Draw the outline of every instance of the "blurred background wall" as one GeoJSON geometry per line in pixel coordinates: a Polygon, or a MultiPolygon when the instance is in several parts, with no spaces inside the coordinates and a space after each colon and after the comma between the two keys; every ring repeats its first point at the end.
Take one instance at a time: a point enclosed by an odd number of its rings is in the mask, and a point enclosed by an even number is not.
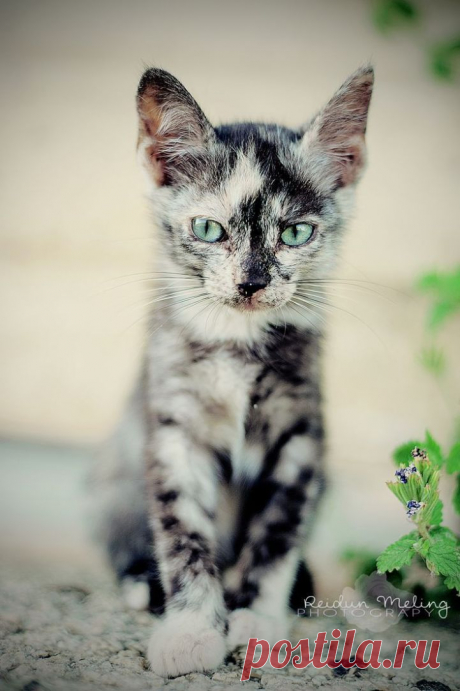
{"type": "Polygon", "coordinates": [[[357,213],[349,233],[337,277],[353,281],[334,290],[337,309],[330,310],[325,375],[331,491],[313,543],[323,552],[320,568],[333,582],[333,569],[339,547],[350,542],[381,548],[405,531],[404,517],[383,483],[393,475],[389,459],[392,447],[430,428],[444,444],[451,441],[453,419],[459,411],[459,329],[452,322],[443,333],[443,346],[450,361],[449,375],[440,383],[423,370],[418,359],[424,338],[426,303],[412,288],[416,276],[430,268],[450,269],[460,260],[459,187],[460,153],[458,84],[436,80],[427,67],[426,46],[451,35],[460,25],[460,3],[453,0],[421,1],[422,20],[418,25],[384,35],[371,22],[373,4],[364,0],[235,0],[231,2],[168,0],[26,1],[0,3],[1,20],[0,353],[0,433],[4,438],[62,445],[49,457],[42,446],[29,446],[23,455],[10,443],[3,446],[3,538],[4,545],[14,546],[38,516],[53,553],[68,541],[58,517],[75,513],[74,527],[78,524],[76,479],[66,468],[85,465],[67,449],[99,442],[113,427],[138,367],[142,346],[146,293],[141,274],[148,270],[152,251],[151,224],[135,159],[136,122],[134,95],[140,74],[147,64],[164,67],[183,81],[213,122],[250,118],[298,125],[308,118],[359,65],[370,60],[376,67],[376,85],[368,130],[369,168],[359,189],[357,213]],[[30,483],[37,489],[32,509],[30,483]]]}

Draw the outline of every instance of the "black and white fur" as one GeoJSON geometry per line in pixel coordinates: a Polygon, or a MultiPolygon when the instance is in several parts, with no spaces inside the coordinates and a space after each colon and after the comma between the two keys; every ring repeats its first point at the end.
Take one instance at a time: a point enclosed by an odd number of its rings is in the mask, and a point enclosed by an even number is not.
{"type": "Polygon", "coordinates": [[[192,97],[176,79],[165,71],[150,68],[143,76],[138,89],[139,157],[146,174],[158,235],[156,265],[150,278],[157,287],[141,377],[122,424],[104,453],[93,480],[104,515],[100,528],[128,601],[135,607],[148,606],[161,617],[155,624],[147,655],[154,671],[171,676],[215,668],[228,652],[256,636],[273,642],[288,635],[288,605],[308,582],[302,550],[324,484],[322,463],[323,445],[320,380],[323,283],[332,271],[365,160],[364,138],[374,71],[366,66],[351,76],[327,104],[308,124],[295,130],[276,125],[246,123],[212,127],[192,97]],[[226,231],[225,241],[209,244],[193,235],[191,221],[196,216],[218,221],[226,231]],[[281,244],[280,235],[287,225],[301,222],[313,224],[315,233],[309,243],[295,248],[281,244]],[[258,285],[256,292],[240,287],[258,285]]]}

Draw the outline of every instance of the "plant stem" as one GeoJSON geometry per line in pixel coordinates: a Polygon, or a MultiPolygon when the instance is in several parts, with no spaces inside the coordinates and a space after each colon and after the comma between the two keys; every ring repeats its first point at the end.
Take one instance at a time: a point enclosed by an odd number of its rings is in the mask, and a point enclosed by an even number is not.
{"type": "Polygon", "coordinates": [[[424,523],[419,523],[421,524],[417,524],[417,528],[420,535],[425,539],[429,541],[431,540],[427,527],[424,523]]]}

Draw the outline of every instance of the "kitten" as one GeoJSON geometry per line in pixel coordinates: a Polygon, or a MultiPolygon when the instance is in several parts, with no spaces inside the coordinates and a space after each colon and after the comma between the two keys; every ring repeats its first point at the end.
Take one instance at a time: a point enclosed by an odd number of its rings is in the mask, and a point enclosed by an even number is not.
{"type": "Polygon", "coordinates": [[[331,274],[365,160],[365,130],[373,83],[373,70],[367,66],[354,73],[309,123],[295,130],[272,124],[241,123],[213,128],[196,102],[177,79],[161,69],[148,69],[140,81],[137,98],[139,121],[139,156],[147,178],[159,239],[153,280],[159,288],[150,323],[142,375],[122,424],[105,452],[97,471],[99,503],[106,506],[100,528],[129,603],[136,607],[148,606],[161,617],[155,624],[147,655],[154,671],[167,677],[217,667],[231,650],[248,642],[249,637],[261,637],[272,643],[289,635],[288,607],[310,587],[302,550],[324,485],[320,369],[323,294],[321,281],[331,274]]]}

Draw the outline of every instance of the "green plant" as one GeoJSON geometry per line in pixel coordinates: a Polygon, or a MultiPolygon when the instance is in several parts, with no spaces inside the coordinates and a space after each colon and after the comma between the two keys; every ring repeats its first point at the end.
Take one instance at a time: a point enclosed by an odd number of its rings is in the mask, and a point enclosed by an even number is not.
{"type": "Polygon", "coordinates": [[[406,25],[417,22],[420,18],[420,14],[415,4],[409,0],[379,0],[374,3],[373,18],[374,23],[379,30],[386,33],[402,25],[406,25]]]}
{"type": "MultiPolygon", "coordinates": [[[[439,577],[432,578],[426,570],[422,559],[416,554],[411,564],[386,574],[387,581],[393,587],[399,590],[409,591],[415,598],[414,606],[406,621],[413,622],[432,617],[433,608],[440,610],[445,609],[447,615],[440,620],[446,618],[452,623],[457,623],[460,610],[460,599],[457,595],[455,590],[449,589],[439,577]]],[[[350,568],[355,587],[359,586],[361,576],[365,575],[369,576],[376,572],[378,555],[363,548],[347,548],[342,552],[340,560],[350,568]]],[[[368,591],[361,594],[367,599],[372,596],[368,591]]],[[[382,604],[375,597],[376,605],[382,604]]],[[[381,594],[378,590],[377,596],[381,594]]]]}
{"type": "Polygon", "coordinates": [[[448,473],[457,475],[457,482],[453,500],[454,506],[460,514],[460,443],[455,443],[445,457],[440,446],[427,431],[424,442],[409,442],[397,448],[393,456],[398,468],[395,473],[397,480],[387,483],[389,488],[406,509],[406,514],[415,529],[403,536],[384,550],[377,560],[377,566],[380,573],[392,572],[410,564],[416,555],[422,559],[430,572],[443,578],[446,586],[460,592],[460,551],[459,542],[453,531],[442,525],[443,513],[443,505],[439,495],[439,480],[443,467],[448,473]]]}
{"type": "Polygon", "coordinates": [[[428,315],[428,326],[430,330],[435,331],[451,316],[460,311],[460,266],[449,272],[430,272],[423,275],[416,283],[416,287],[421,291],[429,294],[432,300],[432,305],[428,315]]]}
{"type": "MultiPolygon", "coordinates": [[[[452,409],[456,407],[457,396],[455,391],[449,391],[448,383],[449,363],[443,349],[439,344],[438,335],[441,328],[456,315],[460,314],[460,266],[450,271],[434,271],[426,273],[417,280],[415,286],[418,291],[425,293],[429,297],[430,303],[427,315],[425,341],[421,348],[418,358],[423,367],[437,380],[441,394],[445,401],[447,408],[452,409]]],[[[460,418],[454,420],[454,439],[460,440],[460,418]]]]}
{"type": "MultiPolygon", "coordinates": [[[[374,0],[372,14],[373,23],[380,32],[387,34],[400,28],[405,28],[422,24],[423,14],[415,0],[374,0]]],[[[454,79],[460,51],[460,36],[456,35],[431,46],[426,46],[429,68],[434,76],[441,80],[449,81],[454,79]]]]}
{"type": "Polygon", "coordinates": [[[455,37],[453,39],[441,42],[431,48],[430,55],[430,66],[432,71],[438,78],[446,80],[452,80],[455,75],[455,66],[456,62],[460,56],[460,37],[455,37]]]}
{"type": "MultiPolygon", "coordinates": [[[[460,589],[460,552],[458,539],[450,529],[442,525],[443,515],[443,505],[439,495],[439,480],[442,472],[453,475],[455,480],[452,501],[456,512],[460,514],[460,418],[454,421],[454,432],[453,439],[458,440],[451,448],[448,454],[444,455],[440,446],[428,431],[424,441],[410,441],[394,450],[393,458],[398,467],[395,473],[397,480],[388,484],[391,491],[405,506],[406,514],[414,529],[391,545],[378,557],[365,550],[349,549],[342,553],[342,560],[354,566],[355,580],[362,574],[371,574],[376,568],[382,573],[388,573],[388,582],[399,588],[412,581],[415,574],[423,573],[417,566],[426,566],[431,574],[438,576],[428,584],[417,580],[408,587],[422,600],[439,601],[449,601],[449,608],[458,609],[458,598],[453,594],[460,589]]],[[[416,283],[417,289],[428,294],[431,300],[427,323],[427,333],[432,336],[432,343],[423,347],[420,356],[421,364],[438,379],[446,372],[447,362],[444,353],[433,339],[448,319],[460,312],[460,266],[449,272],[430,272],[423,275],[416,283]]]]}

